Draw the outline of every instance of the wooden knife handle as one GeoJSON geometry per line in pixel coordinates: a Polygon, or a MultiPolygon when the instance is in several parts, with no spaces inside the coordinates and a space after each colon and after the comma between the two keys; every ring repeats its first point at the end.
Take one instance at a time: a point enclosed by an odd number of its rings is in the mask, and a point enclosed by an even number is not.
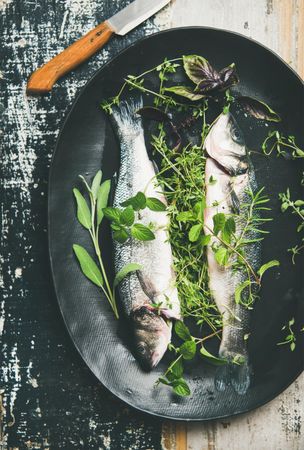
{"type": "Polygon", "coordinates": [[[90,57],[106,43],[114,32],[106,20],[81,38],[34,72],[33,73],[27,83],[27,93],[32,94],[43,94],[49,92],[58,79],[78,66],[90,57]]]}

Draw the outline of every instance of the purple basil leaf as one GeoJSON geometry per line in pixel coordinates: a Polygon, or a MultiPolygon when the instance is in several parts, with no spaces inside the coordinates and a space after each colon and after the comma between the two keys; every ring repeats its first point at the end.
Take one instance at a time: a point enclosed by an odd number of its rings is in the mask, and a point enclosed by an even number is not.
{"type": "Polygon", "coordinates": [[[195,101],[202,99],[205,96],[199,92],[195,92],[191,87],[183,86],[172,86],[174,87],[166,88],[165,90],[166,92],[170,92],[175,94],[186,98],[190,100],[195,101]]]}
{"type": "Polygon", "coordinates": [[[238,83],[239,82],[239,78],[237,73],[236,70],[235,64],[232,64],[227,67],[221,70],[219,74],[222,82],[222,89],[226,89],[238,83]]]}
{"type": "Polygon", "coordinates": [[[175,145],[173,149],[171,150],[175,153],[178,153],[180,149],[182,142],[181,136],[180,135],[178,131],[176,126],[171,122],[172,132],[172,136],[175,140],[175,145]]]}
{"type": "Polygon", "coordinates": [[[221,85],[221,81],[219,80],[206,79],[204,80],[203,80],[196,86],[195,91],[197,91],[203,94],[208,95],[209,95],[215,91],[217,91],[220,89],[221,85]]]}
{"type": "Polygon", "coordinates": [[[200,83],[204,79],[213,79],[218,78],[218,73],[210,64],[206,59],[200,56],[196,55],[189,55],[183,57],[183,61],[184,69],[186,73],[190,79],[192,81],[196,84],[200,83]]]}
{"type": "Polygon", "coordinates": [[[155,107],[147,106],[137,110],[137,114],[138,114],[142,117],[149,120],[153,120],[159,122],[170,122],[171,119],[168,114],[161,110],[155,107]]]}
{"type": "Polygon", "coordinates": [[[237,98],[237,101],[247,113],[254,117],[258,119],[275,122],[280,122],[281,120],[280,116],[274,111],[264,102],[258,100],[254,98],[247,96],[241,96],[237,98]]]}

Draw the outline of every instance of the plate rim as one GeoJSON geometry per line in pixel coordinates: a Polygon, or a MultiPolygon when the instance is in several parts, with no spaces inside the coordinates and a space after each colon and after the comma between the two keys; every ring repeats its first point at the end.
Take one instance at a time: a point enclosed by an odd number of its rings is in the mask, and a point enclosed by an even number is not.
{"type": "Polygon", "coordinates": [[[292,385],[304,371],[304,367],[292,377],[287,385],[279,389],[276,394],[265,398],[264,401],[253,407],[245,408],[241,411],[210,417],[186,418],[157,413],[136,405],[116,393],[100,380],[95,371],[88,363],[86,357],[75,341],[71,330],[67,322],[58,298],[58,291],[54,271],[54,263],[51,250],[50,227],[51,207],[50,203],[51,193],[51,181],[54,169],[54,163],[58,150],[59,144],[63,134],[65,127],[77,104],[78,100],[88,87],[100,73],[103,70],[131,48],[138,45],[147,40],[152,39],[156,36],[174,33],[183,30],[187,31],[198,30],[211,31],[223,33],[237,37],[250,42],[263,49],[282,63],[295,77],[304,89],[304,80],[295,69],[288,64],[277,52],[271,49],[264,44],[239,32],[233,31],[223,28],[204,26],[181,26],[159,31],[137,39],[129,45],[121,50],[95,71],[92,75],[78,91],[70,106],[69,110],[61,121],[57,138],[55,142],[54,149],[51,159],[49,168],[48,183],[47,217],[48,235],[48,255],[50,264],[51,276],[57,303],[66,329],[74,347],[98,382],[120,401],[126,404],[130,407],[147,415],[156,418],[160,420],[164,419],[179,422],[211,422],[225,418],[238,416],[255,410],[265,405],[276,398],[292,385]]]}

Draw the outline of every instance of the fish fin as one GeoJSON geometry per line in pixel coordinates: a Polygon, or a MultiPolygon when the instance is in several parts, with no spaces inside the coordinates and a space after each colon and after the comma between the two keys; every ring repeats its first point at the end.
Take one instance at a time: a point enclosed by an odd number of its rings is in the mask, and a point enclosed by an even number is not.
{"type": "Polygon", "coordinates": [[[152,161],[152,164],[154,168],[156,174],[160,173],[159,172],[159,168],[155,160],[154,159],[150,160],[152,161]]]}
{"type": "Polygon", "coordinates": [[[251,370],[249,365],[247,361],[240,365],[232,364],[231,371],[231,383],[236,393],[240,395],[245,395],[250,385],[251,377],[251,370]]]}
{"type": "Polygon", "coordinates": [[[240,203],[239,199],[234,190],[232,190],[231,193],[231,199],[232,209],[235,214],[239,214],[240,212],[240,203]]]}
{"type": "Polygon", "coordinates": [[[226,364],[221,366],[217,368],[215,375],[215,379],[214,381],[216,390],[221,391],[219,392],[225,391],[228,386],[230,385],[231,381],[231,375],[230,364],[228,363],[226,364]]]}
{"type": "Polygon", "coordinates": [[[150,300],[153,300],[157,293],[157,289],[156,288],[152,282],[145,274],[142,270],[139,270],[136,272],[140,283],[143,290],[150,300]]]}
{"type": "Polygon", "coordinates": [[[140,96],[129,99],[128,101],[121,101],[118,105],[113,107],[113,111],[110,117],[114,125],[117,129],[119,136],[123,137],[127,135],[135,135],[142,131],[142,124],[141,117],[137,113],[138,110],[143,107],[143,101],[141,96],[140,96]]]}
{"type": "Polygon", "coordinates": [[[227,387],[231,385],[236,393],[240,395],[245,395],[247,392],[250,385],[251,379],[251,370],[250,366],[246,360],[243,364],[238,364],[231,362],[233,361],[229,361],[224,365],[219,367],[216,372],[215,377],[215,386],[218,391],[225,391],[227,387]]]}

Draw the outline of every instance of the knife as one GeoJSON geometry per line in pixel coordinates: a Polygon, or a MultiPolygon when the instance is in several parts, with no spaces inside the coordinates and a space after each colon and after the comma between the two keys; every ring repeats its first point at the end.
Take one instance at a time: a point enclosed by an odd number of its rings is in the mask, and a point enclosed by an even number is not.
{"type": "Polygon", "coordinates": [[[114,33],[123,36],[144,21],[168,4],[171,0],[135,0],[123,9],[109,19],[100,24],[60,53],[33,73],[27,83],[27,94],[43,94],[49,92],[58,79],[72,70],[85,61],[101,48],[102,48],[114,33]]]}

